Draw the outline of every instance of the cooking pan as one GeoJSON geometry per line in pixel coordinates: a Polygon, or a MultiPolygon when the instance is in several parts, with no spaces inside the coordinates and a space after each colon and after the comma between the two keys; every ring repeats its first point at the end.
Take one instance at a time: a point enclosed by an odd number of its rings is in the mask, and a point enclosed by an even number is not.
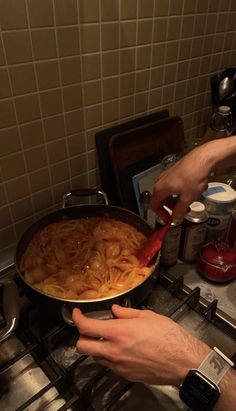
{"type": "Polygon", "coordinates": [[[93,300],[77,300],[65,299],[49,295],[29,284],[25,281],[24,277],[20,271],[20,262],[23,255],[33,236],[45,226],[65,218],[71,219],[97,217],[104,217],[116,219],[126,223],[134,227],[148,237],[154,232],[148,223],[136,214],[123,208],[108,205],[107,196],[103,191],[92,189],[84,189],[82,190],[77,190],[67,193],[63,197],[63,201],[62,208],[55,211],[43,217],[28,228],[20,239],[16,247],[15,256],[15,266],[24,288],[27,295],[43,309],[45,310],[48,316],[50,315],[54,317],[62,316],[67,323],[71,323],[71,318],[70,313],[74,307],[80,308],[83,312],[90,313],[99,312],[98,318],[104,318],[104,311],[110,310],[113,303],[117,303],[126,306],[136,306],[142,302],[148,295],[152,289],[155,278],[155,269],[150,269],[150,275],[139,285],[130,290],[126,291],[114,296],[93,300]],[[105,204],[91,204],[71,206],[65,206],[71,196],[89,196],[91,195],[102,195],[105,204]]]}

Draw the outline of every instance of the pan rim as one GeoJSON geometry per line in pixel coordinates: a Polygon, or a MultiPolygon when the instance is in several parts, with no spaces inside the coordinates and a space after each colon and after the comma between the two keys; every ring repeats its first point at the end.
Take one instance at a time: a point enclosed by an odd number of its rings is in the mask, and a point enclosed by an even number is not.
{"type": "MultiPolygon", "coordinates": [[[[108,302],[112,300],[123,296],[131,292],[138,287],[148,280],[155,270],[158,265],[159,261],[160,253],[159,253],[153,266],[151,267],[149,275],[139,284],[122,292],[108,297],[96,299],[78,300],[80,299],[68,299],[54,296],[38,289],[32,285],[27,282],[24,277],[19,268],[20,259],[18,257],[19,248],[23,240],[32,229],[45,220],[45,223],[41,228],[49,224],[46,220],[52,216],[59,214],[63,211],[74,209],[81,208],[92,207],[97,208],[104,209],[104,207],[108,209],[107,211],[112,210],[120,210],[128,215],[132,215],[143,223],[145,223],[148,230],[150,230],[150,235],[152,231],[153,233],[153,228],[149,225],[147,221],[137,214],[130,210],[117,206],[101,204],[82,204],[76,205],[68,206],[64,208],[59,208],[43,216],[28,227],[22,234],[19,239],[15,248],[14,259],[14,263],[18,274],[22,281],[35,292],[53,300],[60,302],[68,303],[85,304],[104,302],[108,302]]],[[[91,216],[83,217],[79,216],[78,218],[91,218],[91,216]]],[[[116,218],[112,216],[111,218],[116,218]]],[[[26,245],[26,248],[29,243],[26,245]]]]}

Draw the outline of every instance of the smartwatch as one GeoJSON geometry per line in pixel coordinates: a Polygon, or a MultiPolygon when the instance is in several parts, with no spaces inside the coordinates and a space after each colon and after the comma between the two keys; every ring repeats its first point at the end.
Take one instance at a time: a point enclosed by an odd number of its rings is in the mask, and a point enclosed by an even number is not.
{"type": "Polygon", "coordinates": [[[179,394],[182,401],[193,411],[212,411],[220,395],[219,383],[227,371],[235,364],[221,352],[218,348],[214,347],[212,351],[207,356],[200,365],[198,369],[191,369],[188,373],[180,387],[179,394]]]}

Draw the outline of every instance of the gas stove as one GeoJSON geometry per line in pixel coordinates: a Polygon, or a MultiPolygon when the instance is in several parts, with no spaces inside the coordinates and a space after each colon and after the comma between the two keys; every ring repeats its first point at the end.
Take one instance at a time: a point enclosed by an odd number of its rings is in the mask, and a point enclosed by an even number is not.
{"type": "MultiPolygon", "coordinates": [[[[12,281],[16,283],[20,294],[19,302],[21,309],[20,319],[16,330],[0,343],[0,409],[6,411],[65,410],[88,411],[130,411],[136,409],[168,411],[186,410],[185,406],[178,397],[178,390],[171,386],[153,386],[130,382],[118,377],[109,370],[97,364],[91,358],[78,354],[75,345],[78,335],[76,328],[68,325],[61,320],[52,324],[47,322],[47,318],[42,318],[36,305],[25,296],[16,273],[14,265],[12,264],[7,268],[2,269],[0,273],[1,294],[6,283],[12,281]]],[[[198,275],[194,266],[180,263],[168,270],[159,267],[155,286],[148,298],[139,309],[147,308],[159,313],[170,317],[188,329],[199,338],[212,346],[216,346],[235,362],[236,332],[236,281],[222,285],[213,285],[207,282],[198,275]]],[[[4,329],[3,307],[0,305],[0,328],[4,329]]]]}

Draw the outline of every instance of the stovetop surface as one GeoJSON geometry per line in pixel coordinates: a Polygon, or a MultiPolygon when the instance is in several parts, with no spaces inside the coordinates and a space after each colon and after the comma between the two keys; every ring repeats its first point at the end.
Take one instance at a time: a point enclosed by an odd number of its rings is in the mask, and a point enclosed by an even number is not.
{"type": "MultiPolygon", "coordinates": [[[[126,381],[93,362],[91,358],[80,356],[75,347],[77,332],[75,328],[67,326],[63,322],[56,324],[54,329],[39,338],[38,331],[37,309],[32,306],[29,310],[31,314],[24,325],[21,319],[19,326],[13,335],[0,344],[0,367],[16,355],[28,349],[28,353],[21,358],[8,368],[0,372],[0,409],[7,411],[37,411],[41,410],[56,411],[60,410],[93,411],[132,411],[136,409],[141,409],[167,411],[179,411],[187,409],[179,398],[177,388],[170,386],[150,386],[126,381]],[[33,403],[29,398],[40,393],[33,403]]],[[[183,304],[180,308],[174,309],[180,305],[180,295],[174,295],[158,281],[143,309],[148,308],[165,315],[170,315],[176,321],[188,329],[196,336],[211,346],[216,346],[229,356],[234,354],[236,337],[227,333],[202,316],[187,304],[183,304]]],[[[185,283],[191,290],[197,286],[201,286],[201,295],[210,302],[217,297],[220,309],[225,310],[236,331],[235,297],[236,281],[222,285],[213,285],[200,278],[193,265],[184,265],[180,263],[169,270],[173,277],[184,276],[185,283]]]]}
{"type": "Polygon", "coordinates": [[[179,261],[179,263],[169,268],[168,272],[177,278],[183,275],[184,279],[184,283],[191,288],[198,286],[201,290],[201,296],[205,298],[207,301],[211,302],[215,299],[219,300],[218,301],[218,307],[223,311],[230,316],[236,321],[236,279],[230,282],[226,283],[217,283],[209,282],[204,278],[197,272],[195,264],[189,264],[179,261]]]}

